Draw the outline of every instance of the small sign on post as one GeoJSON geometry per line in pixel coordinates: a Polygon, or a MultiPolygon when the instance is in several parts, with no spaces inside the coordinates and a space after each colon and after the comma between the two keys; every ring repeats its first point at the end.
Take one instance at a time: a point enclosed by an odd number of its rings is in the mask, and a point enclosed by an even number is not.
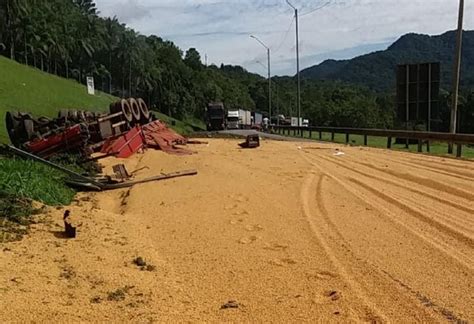
{"type": "Polygon", "coordinates": [[[94,78],[92,77],[87,77],[87,86],[88,94],[91,95],[95,95],[95,93],[94,78]]]}

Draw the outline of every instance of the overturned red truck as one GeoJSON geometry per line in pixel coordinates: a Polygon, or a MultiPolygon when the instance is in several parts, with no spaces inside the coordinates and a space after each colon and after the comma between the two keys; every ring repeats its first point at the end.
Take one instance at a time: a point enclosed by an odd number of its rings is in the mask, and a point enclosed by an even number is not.
{"type": "Polygon", "coordinates": [[[146,146],[163,149],[168,152],[175,150],[178,154],[189,153],[184,150],[175,147],[176,144],[186,144],[186,139],[168,128],[164,124],[155,118],[148,108],[144,100],[140,99],[129,98],[120,100],[111,104],[108,113],[98,113],[76,110],[61,110],[56,118],[48,118],[44,117],[36,118],[27,113],[15,112],[6,112],[6,123],[8,134],[13,145],[37,156],[46,158],[63,153],[76,153],[87,157],[96,152],[101,152],[106,156],[128,157],[146,146]]]}

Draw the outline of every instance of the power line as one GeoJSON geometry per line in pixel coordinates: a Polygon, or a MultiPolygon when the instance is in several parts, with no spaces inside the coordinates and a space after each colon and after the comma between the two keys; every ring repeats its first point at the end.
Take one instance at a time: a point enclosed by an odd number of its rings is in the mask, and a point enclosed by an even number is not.
{"type": "Polygon", "coordinates": [[[293,17],[287,30],[282,41],[279,45],[277,49],[272,52],[276,53],[279,52],[280,48],[281,49],[285,42],[293,25],[294,21],[295,21],[295,17],[293,17]]]}
{"type": "Polygon", "coordinates": [[[318,10],[322,9],[327,6],[331,4],[332,2],[333,1],[329,1],[320,6],[315,8],[308,12],[301,14],[300,13],[300,17],[308,15],[318,10]]]}

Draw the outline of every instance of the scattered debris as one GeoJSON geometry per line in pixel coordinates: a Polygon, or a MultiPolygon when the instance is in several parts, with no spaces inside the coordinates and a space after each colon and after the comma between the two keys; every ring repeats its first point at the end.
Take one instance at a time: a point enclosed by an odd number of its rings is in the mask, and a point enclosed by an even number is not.
{"type": "Polygon", "coordinates": [[[343,152],[339,151],[333,154],[335,156],[343,156],[346,154],[343,152]]]}
{"type": "Polygon", "coordinates": [[[158,181],[180,177],[196,175],[198,172],[195,170],[189,170],[163,174],[153,177],[141,180],[121,182],[112,181],[110,177],[102,178],[93,178],[87,177],[56,164],[12,146],[7,147],[14,153],[25,158],[29,158],[47,165],[63,172],[71,177],[66,183],[76,188],[84,190],[93,190],[98,191],[120,189],[131,187],[135,185],[154,181],[158,181]]]}
{"type": "Polygon", "coordinates": [[[240,147],[243,148],[256,148],[260,146],[260,139],[258,134],[251,134],[253,135],[248,135],[245,142],[239,144],[240,147]]]}
{"type": "Polygon", "coordinates": [[[142,257],[138,257],[133,260],[133,262],[134,264],[140,267],[143,267],[147,265],[147,264],[142,257]]]}
{"type": "Polygon", "coordinates": [[[236,309],[240,307],[239,303],[236,301],[232,300],[222,305],[220,309],[222,310],[225,309],[236,309]]]}
{"type": "Polygon", "coordinates": [[[127,180],[131,178],[131,176],[126,169],[125,165],[123,164],[117,164],[119,165],[114,165],[112,168],[115,174],[116,178],[122,181],[127,180]]]}
{"type": "Polygon", "coordinates": [[[159,149],[165,152],[170,154],[181,155],[190,155],[194,153],[192,151],[177,147],[177,145],[186,145],[188,140],[182,136],[167,127],[163,122],[159,121],[154,121],[142,127],[146,145],[151,148],[159,149]]]}
{"type": "Polygon", "coordinates": [[[90,302],[94,304],[98,304],[102,302],[102,298],[100,296],[96,296],[92,298],[91,297],[90,302]]]}
{"type": "Polygon", "coordinates": [[[341,298],[341,294],[339,292],[335,291],[328,291],[326,294],[326,296],[330,298],[332,301],[336,301],[340,299],[341,298]]]}
{"type": "Polygon", "coordinates": [[[145,271],[152,272],[156,271],[156,266],[149,264],[141,257],[138,257],[133,260],[133,263],[139,267],[141,269],[139,270],[145,271]]]}
{"type": "Polygon", "coordinates": [[[126,296],[130,290],[134,288],[134,286],[127,286],[118,289],[114,291],[108,293],[107,298],[108,301],[121,301],[125,300],[126,296]]]}
{"type": "Polygon", "coordinates": [[[70,211],[68,210],[66,210],[63,217],[65,229],[65,234],[67,238],[76,238],[76,228],[72,223],[71,219],[70,218],[70,211]]]}

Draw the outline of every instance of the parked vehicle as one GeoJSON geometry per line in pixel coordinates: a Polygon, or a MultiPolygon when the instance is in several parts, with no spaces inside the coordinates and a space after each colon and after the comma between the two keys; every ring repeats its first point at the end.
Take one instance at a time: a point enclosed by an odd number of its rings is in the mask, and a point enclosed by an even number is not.
{"type": "Polygon", "coordinates": [[[296,127],[303,126],[303,119],[301,118],[295,117],[291,117],[291,125],[292,127],[296,127]]]}
{"type": "Polygon", "coordinates": [[[210,103],[207,108],[206,111],[206,118],[207,130],[210,131],[216,131],[223,130],[225,129],[226,117],[225,111],[223,103],[210,103]]]}
{"type": "Polygon", "coordinates": [[[262,125],[263,119],[263,115],[260,113],[256,112],[252,112],[252,127],[261,127],[262,125]]]}
{"type": "Polygon", "coordinates": [[[309,127],[309,120],[307,119],[303,119],[302,126],[303,127],[309,127]]]}
{"type": "Polygon", "coordinates": [[[239,110],[229,110],[227,113],[227,129],[239,129],[239,110]]]}
{"type": "Polygon", "coordinates": [[[247,110],[244,110],[240,109],[239,112],[239,125],[241,129],[247,129],[251,128],[251,112],[247,110]]]}

